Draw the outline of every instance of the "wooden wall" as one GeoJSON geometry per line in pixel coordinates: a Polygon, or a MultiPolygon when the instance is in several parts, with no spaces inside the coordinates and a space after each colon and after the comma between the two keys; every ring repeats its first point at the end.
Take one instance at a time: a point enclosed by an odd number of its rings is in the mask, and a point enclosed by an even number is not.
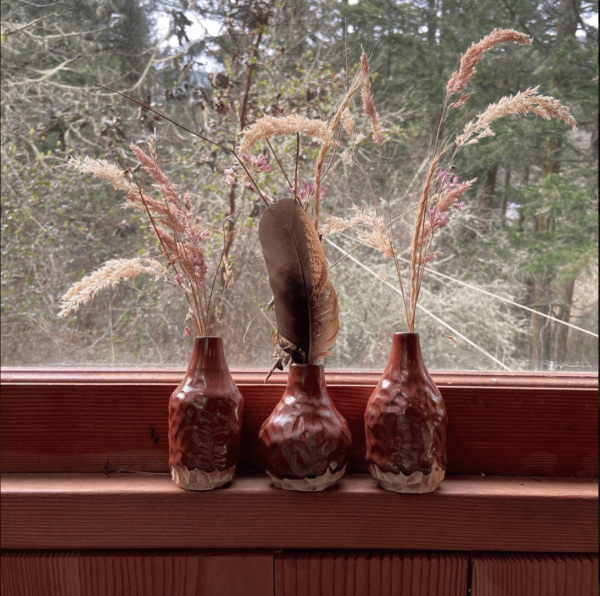
{"type": "Polygon", "coordinates": [[[343,551],[216,552],[196,551],[81,551],[11,551],[2,553],[2,596],[408,596],[596,596],[598,592],[598,557],[594,555],[540,555],[483,553],[475,554],[439,552],[343,551]]]}

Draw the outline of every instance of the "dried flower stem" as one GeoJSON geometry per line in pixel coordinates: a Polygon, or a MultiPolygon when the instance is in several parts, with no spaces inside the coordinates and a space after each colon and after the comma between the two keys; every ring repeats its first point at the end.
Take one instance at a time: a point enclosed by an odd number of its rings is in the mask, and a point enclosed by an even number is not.
{"type": "MultiPolygon", "coordinates": [[[[320,214],[320,191],[323,167],[327,151],[330,146],[323,144],[320,149],[317,159],[315,169],[314,219],[313,221],[316,230],[318,230],[320,214]]],[[[348,90],[336,112],[329,123],[328,128],[332,134],[338,126],[344,112],[348,107],[354,95],[362,83],[363,76],[355,76],[348,90]]]]}
{"type": "MultiPolygon", "coordinates": [[[[141,183],[137,182],[137,186],[140,199],[145,208],[152,225],[155,233],[158,238],[164,253],[176,274],[179,274],[175,263],[181,258],[178,253],[175,258],[171,256],[163,239],[163,235],[160,233],[153,216],[146,202],[144,194],[142,190],[141,183]]],[[[188,294],[187,288],[184,288],[184,294],[192,312],[197,334],[200,336],[204,335],[203,330],[203,326],[197,310],[193,305],[188,294]]],[[[197,305],[196,297],[193,291],[194,284],[191,282],[192,294],[195,302],[197,305]]],[[[174,244],[177,250],[177,243],[174,244]]]]}
{"type": "Polygon", "coordinates": [[[419,239],[422,235],[425,224],[426,217],[431,185],[436,168],[443,154],[443,152],[433,156],[420,197],[413,233],[412,243],[409,284],[410,284],[410,300],[409,319],[407,322],[408,332],[414,332],[414,324],[416,311],[416,307],[419,290],[417,281],[419,276],[419,266],[418,262],[420,254],[419,248],[419,239]]]}
{"type": "Polygon", "coordinates": [[[222,149],[232,155],[243,169],[257,190],[261,199],[266,207],[268,203],[261,191],[236,151],[211,139],[210,139],[170,118],[165,114],[149,105],[126,94],[106,86],[96,83],[94,86],[113,92],[139,105],[178,127],[210,144],[222,149]]]}
{"type": "Polygon", "coordinates": [[[296,136],[296,150],[295,161],[294,184],[294,198],[298,203],[298,168],[299,164],[300,142],[300,135],[297,131],[296,136]]]}
{"type": "Polygon", "coordinates": [[[288,184],[291,189],[292,185],[292,184],[289,179],[272,145],[271,144],[269,139],[265,139],[267,144],[273,155],[280,169],[288,184]]]}

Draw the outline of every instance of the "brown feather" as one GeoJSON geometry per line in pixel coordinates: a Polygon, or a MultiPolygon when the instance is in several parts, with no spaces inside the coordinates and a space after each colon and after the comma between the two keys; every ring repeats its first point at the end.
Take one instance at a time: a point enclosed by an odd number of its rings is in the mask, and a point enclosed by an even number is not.
{"type": "Polygon", "coordinates": [[[327,265],[321,242],[309,216],[294,199],[282,199],[267,209],[262,216],[259,226],[259,236],[269,276],[269,281],[274,297],[278,335],[295,347],[285,349],[296,363],[314,363],[328,355],[337,338],[339,327],[339,313],[337,296],[332,285],[328,280],[327,265]]]}

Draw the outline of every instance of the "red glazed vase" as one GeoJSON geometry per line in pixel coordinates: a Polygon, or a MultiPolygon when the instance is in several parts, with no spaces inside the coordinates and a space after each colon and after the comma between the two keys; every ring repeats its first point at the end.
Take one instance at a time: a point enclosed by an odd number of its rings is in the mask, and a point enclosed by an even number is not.
{"type": "Polygon", "coordinates": [[[382,487],[388,490],[405,493],[422,493],[434,491],[443,480],[447,463],[446,454],[446,438],[447,418],[445,406],[440,392],[431,378],[422,360],[419,338],[417,333],[394,333],[390,357],[379,382],[368,402],[365,414],[366,445],[367,451],[366,460],[372,475],[382,487]]]}
{"type": "Polygon", "coordinates": [[[323,365],[291,364],[286,389],[279,403],[260,429],[259,437],[267,471],[275,486],[286,490],[321,491],[333,485],[344,475],[351,443],[351,435],[347,424],[327,395],[323,365]]]}
{"type": "Polygon", "coordinates": [[[224,355],[222,337],[197,337],[185,377],[169,399],[169,427],[168,431],[169,447],[169,463],[174,481],[179,487],[191,490],[208,490],[220,487],[233,479],[238,456],[241,434],[243,407],[243,397],[233,381],[224,355]]]}

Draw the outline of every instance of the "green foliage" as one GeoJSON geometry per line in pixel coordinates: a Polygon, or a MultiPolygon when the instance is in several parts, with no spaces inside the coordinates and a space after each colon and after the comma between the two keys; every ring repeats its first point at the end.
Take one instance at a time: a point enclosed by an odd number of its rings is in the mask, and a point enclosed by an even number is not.
{"type": "MultiPolygon", "coordinates": [[[[533,117],[504,119],[493,126],[497,136],[462,152],[456,165],[461,179],[479,178],[465,209],[435,243],[446,256],[433,268],[530,305],[543,289],[544,303],[535,307],[591,329],[597,328],[597,300],[585,301],[597,262],[597,189],[598,33],[586,20],[598,10],[592,2],[461,0],[361,0],[355,5],[329,0],[297,0],[281,3],[204,0],[196,16],[220,24],[218,33],[194,38],[195,19],[182,0],[159,3],[136,0],[73,0],[44,7],[13,1],[2,2],[2,364],[97,362],[170,364],[186,362],[187,346],[180,341],[184,309],[175,288],[140,277],[134,283],[97,298],[69,321],[56,320],[59,299],[69,285],[111,257],[157,256],[159,249],[145,216],[120,209],[123,197],[100,182],[74,173],[65,167],[70,155],[107,158],[125,169],[133,164],[127,144],[143,144],[149,134],[156,134],[161,161],[172,180],[198,198],[198,216],[220,222],[231,209],[229,189],[223,184],[223,170],[231,165],[227,155],[116,96],[93,87],[98,82],[133,94],[215,141],[232,147],[239,134],[240,107],[247,88],[246,123],[266,114],[297,113],[328,120],[357,67],[361,44],[371,55],[373,93],[385,129],[381,154],[367,139],[354,147],[358,170],[338,159],[327,173],[325,212],[341,215],[354,203],[366,207],[387,196],[392,207],[410,208],[420,189],[414,179],[429,150],[449,76],[458,68],[461,53],[496,27],[514,27],[534,37],[532,47],[503,46],[488,52],[468,90],[475,93],[462,109],[452,113],[444,132],[450,136],[499,97],[538,85],[570,107],[580,127],[576,134],[533,117]],[[574,278],[571,315],[561,306],[563,286],[574,278]],[[158,19],[169,22],[171,35],[166,44],[157,30],[158,19]]],[[[597,347],[577,332],[569,331],[568,353],[556,351],[543,362],[531,361],[533,321],[528,314],[427,277],[422,304],[472,338],[482,338],[490,352],[517,368],[544,368],[553,363],[597,368],[597,347]]],[[[262,319],[251,330],[249,340],[266,348],[263,353],[240,342],[247,323],[270,298],[255,228],[262,209],[256,195],[239,189],[234,196],[235,236],[230,255],[236,282],[225,308],[224,332],[237,366],[268,365],[270,354],[269,325],[262,319]]],[[[345,262],[332,270],[342,309],[342,333],[332,366],[382,366],[390,331],[398,328],[398,297],[345,262]]],[[[462,347],[454,350],[436,323],[423,319],[422,333],[434,366],[487,368],[491,363],[462,347]]],[[[273,171],[261,180],[271,197],[290,196],[272,156],[273,171]]],[[[286,171],[294,172],[295,138],[284,138],[273,143],[286,171]]],[[[303,139],[299,178],[310,178],[318,146],[303,139]]],[[[355,253],[381,275],[394,275],[374,254],[361,249],[355,253]]],[[[360,132],[370,132],[357,100],[351,110],[360,132]]],[[[409,245],[409,220],[396,226],[401,246],[409,245]]],[[[207,252],[217,256],[222,248],[215,233],[207,252]]],[[[560,344],[557,330],[546,342],[560,344]]],[[[255,150],[270,155],[265,144],[255,150]]]]}

